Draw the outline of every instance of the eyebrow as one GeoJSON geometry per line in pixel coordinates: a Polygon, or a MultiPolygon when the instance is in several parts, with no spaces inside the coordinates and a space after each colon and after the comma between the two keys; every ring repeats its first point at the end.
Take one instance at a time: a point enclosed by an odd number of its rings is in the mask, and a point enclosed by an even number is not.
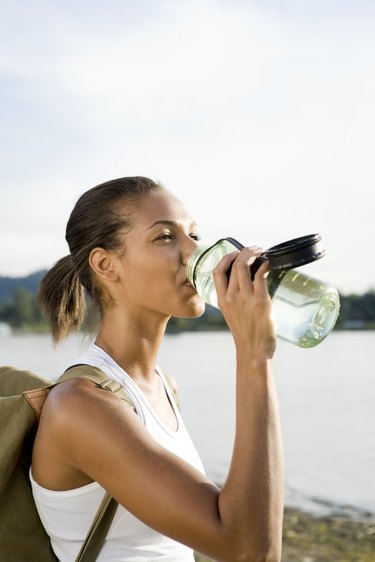
{"type": "MultiPolygon", "coordinates": [[[[165,225],[174,227],[178,227],[179,226],[177,222],[171,220],[163,219],[164,220],[159,220],[153,223],[147,230],[149,230],[158,225],[165,225]]],[[[194,222],[192,222],[190,226],[192,227],[196,227],[198,225],[194,222]]]]}

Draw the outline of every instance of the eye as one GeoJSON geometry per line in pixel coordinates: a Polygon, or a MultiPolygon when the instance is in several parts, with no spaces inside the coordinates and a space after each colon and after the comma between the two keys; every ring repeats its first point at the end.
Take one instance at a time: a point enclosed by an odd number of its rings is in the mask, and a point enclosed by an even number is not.
{"type": "Polygon", "coordinates": [[[167,240],[172,240],[174,239],[174,235],[172,233],[168,232],[161,235],[156,239],[159,240],[164,240],[169,241],[167,240]]]}
{"type": "Polygon", "coordinates": [[[200,241],[201,240],[201,236],[198,234],[190,234],[189,236],[194,240],[196,241],[200,241]]]}

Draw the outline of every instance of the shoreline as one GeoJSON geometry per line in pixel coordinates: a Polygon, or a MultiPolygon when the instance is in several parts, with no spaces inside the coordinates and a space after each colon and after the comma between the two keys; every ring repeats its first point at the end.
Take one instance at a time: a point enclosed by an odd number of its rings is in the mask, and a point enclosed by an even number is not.
{"type": "Polygon", "coordinates": [[[307,513],[316,518],[323,517],[339,517],[356,521],[372,521],[375,525],[375,514],[373,502],[366,507],[337,501],[330,499],[321,497],[311,496],[304,494],[286,486],[284,504],[284,509],[294,509],[300,512],[307,513]]]}
{"type": "MultiPolygon", "coordinates": [[[[375,562],[375,514],[364,512],[361,517],[351,517],[342,513],[332,513],[328,515],[318,515],[293,507],[284,507],[282,562],[375,562]]],[[[196,554],[196,562],[210,562],[209,558],[196,554]]]]}
{"type": "Polygon", "coordinates": [[[354,513],[352,517],[349,510],[346,515],[344,510],[339,510],[335,513],[320,515],[287,506],[284,511],[283,540],[283,551],[282,562],[375,562],[375,519],[373,513],[354,513]]]}

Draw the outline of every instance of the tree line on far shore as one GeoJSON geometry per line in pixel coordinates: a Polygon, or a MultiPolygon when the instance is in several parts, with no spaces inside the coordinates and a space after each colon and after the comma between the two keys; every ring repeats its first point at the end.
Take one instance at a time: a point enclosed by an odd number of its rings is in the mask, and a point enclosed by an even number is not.
{"type": "MultiPolygon", "coordinates": [[[[0,322],[8,325],[12,330],[44,332],[48,330],[47,322],[36,305],[35,298],[36,290],[19,286],[12,290],[5,299],[1,299],[0,291],[0,322]]],[[[339,317],[335,329],[375,329],[375,290],[371,290],[361,295],[340,295],[341,304],[339,317]]],[[[205,314],[201,318],[193,319],[171,318],[168,327],[168,332],[222,330],[226,330],[226,324],[220,311],[207,305],[205,314]]],[[[92,311],[89,316],[96,316],[88,301],[88,309],[92,311]]],[[[92,329],[92,321],[89,328],[92,329]]]]}

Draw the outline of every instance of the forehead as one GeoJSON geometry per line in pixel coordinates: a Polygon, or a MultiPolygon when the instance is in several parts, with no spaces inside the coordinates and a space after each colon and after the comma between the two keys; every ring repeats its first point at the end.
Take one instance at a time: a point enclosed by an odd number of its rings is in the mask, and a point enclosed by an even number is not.
{"type": "Polygon", "coordinates": [[[132,214],[134,222],[134,229],[138,226],[144,228],[148,228],[157,221],[166,220],[178,223],[188,223],[190,224],[194,222],[191,216],[182,202],[176,197],[168,191],[158,191],[147,194],[139,199],[132,214]]]}

